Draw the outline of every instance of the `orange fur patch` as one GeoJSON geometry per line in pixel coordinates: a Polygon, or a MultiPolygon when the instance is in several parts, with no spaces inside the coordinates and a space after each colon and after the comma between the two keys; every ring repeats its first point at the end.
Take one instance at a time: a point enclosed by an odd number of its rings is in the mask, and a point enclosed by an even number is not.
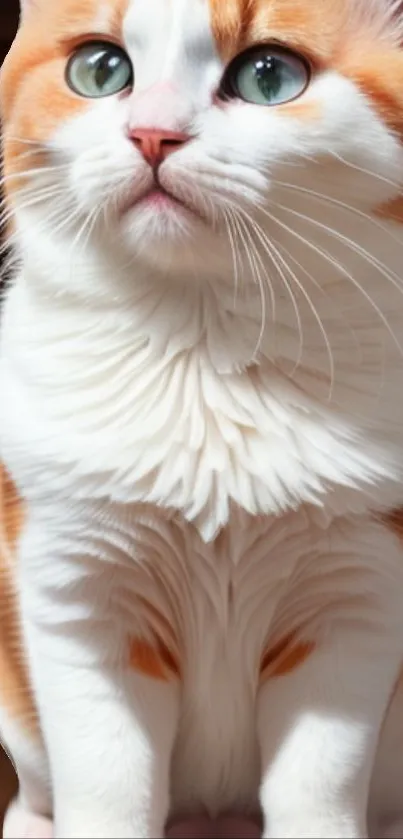
{"type": "Polygon", "coordinates": [[[97,0],[37,0],[27,9],[13,45],[3,65],[0,84],[0,105],[4,126],[4,168],[7,175],[38,165],[43,161],[35,159],[35,148],[31,145],[32,141],[42,144],[49,140],[53,134],[66,120],[91,107],[91,103],[75,95],[69,88],[65,79],[66,64],[73,47],[81,40],[102,36],[121,41],[123,19],[128,0],[112,0],[102,3],[97,0]]]}
{"type": "Polygon", "coordinates": [[[173,628],[167,618],[146,598],[139,596],[138,601],[140,607],[146,616],[151,641],[138,637],[130,639],[129,648],[129,662],[131,667],[142,673],[155,679],[168,680],[173,677],[181,678],[181,669],[179,661],[178,642],[173,628]]]}
{"type": "Polygon", "coordinates": [[[318,102],[306,101],[296,99],[295,101],[278,106],[278,110],[281,114],[285,114],[290,118],[300,119],[299,120],[312,122],[319,119],[321,115],[321,108],[318,102]]]}
{"type": "Polygon", "coordinates": [[[263,682],[272,678],[284,676],[292,672],[298,667],[302,665],[315,650],[315,644],[312,642],[297,641],[295,632],[283,639],[265,652],[261,661],[260,670],[260,681],[263,682]]]}
{"type": "Polygon", "coordinates": [[[255,12],[255,4],[254,0],[220,0],[210,0],[213,33],[221,55],[226,59],[232,58],[247,42],[248,36],[255,12]]]}
{"type": "Polygon", "coordinates": [[[155,637],[154,641],[150,642],[140,638],[135,638],[130,641],[129,650],[129,663],[131,668],[144,675],[157,680],[168,681],[173,677],[180,678],[180,672],[179,665],[169,648],[163,641],[155,637]]]}
{"type": "Polygon", "coordinates": [[[276,41],[297,49],[301,49],[307,56],[314,55],[319,63],[329,62],[341,37],[340,24],[345,22],[344,5],[336,0],[323,0],[319,3],[314,3],[309,0],[246,0],[210,0],[213,32],[220,52],[225,58],[232,57],[242,50],[252,45],[276,41]]]}
{"type": "Polygon", "coordinates": [[[353,81],[369,99],[381,117],[391,129],[403,134],[403,52],[392,38],[380,41],[377,26],[371,26],[369,17],[365,12],[365,6],[360,7],[342,0],[323,0],[316,2],[309,0],[223,0],[210,0],[213,31],[219,51],[225,60],[233,58],[236,54],[254,44],[279,42],[301,53],[311,62],[314,73],[324,70],[335,70],[353,81]]]}
{"type": "Polygon", "coordinates": [[[393,221],[398,223],[403,224],[403,196],[398,196],[398,197],[383,205],[377,209],[375,214],[382,219],[393,221]]]}
{"type": "Polygon", "coordinates": [[[394,531],[399,538],[403,541],[403,509],[400,508],[391,512],[383,518],[383,522],[394,531]]]}
{"type": "Polygon", "coordinates": [[[344,61],[341,68],[344,73],[356,83],[359,88],[363,91],[372,103],[379,115],[392,131],[403,136],[403,54],[401,50],[385,49],[381,50],[369,45],[367,55],[363,45],[356,56],[353,55],[344,61]]]}
{"type": "Polygon", "coordinates": [[[18,721],[30,735],[39,737],[39,725],[25,661],[18,615],[18,599],[15,588],[14,580],[17,543],[23,522],[23,508],[13,485],[4,469],[0,466],[0,702],[10,716],[18,721]]]}

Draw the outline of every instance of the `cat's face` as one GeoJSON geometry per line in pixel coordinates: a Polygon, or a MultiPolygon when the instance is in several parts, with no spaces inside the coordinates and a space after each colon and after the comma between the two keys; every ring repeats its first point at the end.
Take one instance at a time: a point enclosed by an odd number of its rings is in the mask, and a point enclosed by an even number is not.
{"type": "Polygon", "coordinates": [[[212,269],[230,256],[233,240],[247,237],[249,220],[254,219],[266,233],[287,184],[307,189],[371,209],[397,192],[392,185],[401,162],[400,134],[403,128],[403,57],[399,43],[399,12],[392,0],[110,0],[25,0],[20,31],[2,72],[2,108],[5,123],[4,146],[7,189],[20,226],[29,221],[57,241],[98,238],[106,248],[118,248],[129,260],[137,257],[155,265],[212,269]]]}

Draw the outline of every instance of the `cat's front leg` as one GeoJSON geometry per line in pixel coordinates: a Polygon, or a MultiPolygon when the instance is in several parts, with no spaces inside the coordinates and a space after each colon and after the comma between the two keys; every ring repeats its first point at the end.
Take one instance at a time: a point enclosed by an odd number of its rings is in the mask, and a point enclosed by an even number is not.
{"type": "MultiPolygon", "coordinates": [[[[403,635],[401,631],[403,550],[386,530],[367,522],[351,541],[343,536],[343,528],[327,535],[328,544],[335,547],[334,558],[317,554],[318,574],[315,580],[315,605],[320,616],[311,638],[311,653],[286,673],[271,678],[261,687],[258,704],[258,722],[263,771],[261,801],[265,819],[265,837],[287,839],[362,839],[367,836],[367,809],[369,785],[379,733],[401,660],[403,635]],[[321,614],[326,592],[329,599],[329,610],[321,614]]],[[[301,589],[298,608],[310,593],[301,589]]]]}
{"type": "MultiPolygon", "coordinates": [[[[121,618],[114,602],[114,592],[119,571],[105,556],[100,560],[92,553],[81,553],[86,531],[85,523],[79,521],[63,531],[53,522],[31,514],[23,534],[20,554],[23,618],[32,675],[49,757],[54,796],[55,836],[59,839],[107,839],[118,836],[145,839],[162,837],[169,807],[169,778],[171,754],[178,720],[178,685],[174,679],[165,679],[145,666],[137,667],[127,655],[130,629],[121,618]]],[[[98,545],[100,553],[107,553],[107,539],[102,535],[98,545]]]]}

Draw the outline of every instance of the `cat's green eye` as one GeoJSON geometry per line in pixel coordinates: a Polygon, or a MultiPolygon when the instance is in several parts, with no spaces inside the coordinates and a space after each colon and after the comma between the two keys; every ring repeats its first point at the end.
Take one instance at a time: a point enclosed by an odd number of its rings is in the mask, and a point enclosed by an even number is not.
{"type": "Polygon", "coordinates": [[[115,44],[105,42],[92,42],[79,47],[70,58],[67,67],[66,76],[68,85],[75,93],[87,98],[100,98],[114,95],[130,86],[133,82],[133,70],[131,62],[125,51],[115,44]]]}
{"type": "Polygon", "coordinates": [[[275,106],[289,102],[300,96],[306,89],[310,79],[310,69],[306,60],[297,54],[278,46],[261,46],[249,50],[236,58],[229,66],[225,74],[221,89],[223,96],[227,98],[236,97],[253,104],[267,106],[275,106]]]}

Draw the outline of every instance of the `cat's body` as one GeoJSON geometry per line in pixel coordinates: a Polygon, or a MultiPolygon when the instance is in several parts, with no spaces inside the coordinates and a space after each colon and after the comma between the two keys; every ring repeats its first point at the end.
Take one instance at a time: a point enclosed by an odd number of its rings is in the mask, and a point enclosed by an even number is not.
{"type": "Polygon", "coordinates": [[[401,189],[403,109],[399,6],[384,0],[309,3],[305,0],[260,0],[256,3],[167,0],[89,2],[30,0],[4,73],[2,94],[6,182],[20,264],[5,299],[0,354],[0,456],[25,503],[17,550],[4,532],[1,578],[0,729],[19,770],[22,797],[7,819],[7,836],[19,835],[23,808],[38,816],[50,815],[54,803],[57,837],[160,836],[167,819],[201,813],[264,813],[264,836],[363,837],[371,775],[370,834],[403,836],[403,694],[398,679],[403,659],[403,549],[390,514],[403,505],[403,329],[401,189]],[[111,64],[86,77],[80,48],[105,40],[120,47],[111,64]],[[34,698],[29,693],[15,637],[20,613],[34,698]],[[259,76],[259,96],[290,94],[280,103],[243,102],[239,90],[252,97],[259,76]],[[253,73],[233,59],[258,44],[253,73]],[[116,73],[123,84],[109,95],[94,98],[94,84],[112,85],[116,73]]]}
{"type": "MultiPolygon", "coordinates": [[[[128,660],[156,680],[162,725],[167,719],[167,679],[181,679],[177,740],[172,758],[170,818],[233,813],[259,822],[260,751],[256,725],[259,682],[269,709],[270,748],[278,745],[277,738],[285,736],[277,707],[285,702],[288,691],[301,689],[294,681],[300,667],[319,650],[333,620],[345,619],[347,611],[356,609],[362,578],[356,573],[356,587],[352,586],[353,572],[341,575],[314,563],[326,549],[330,536],[305,512],[290,514],[280,521],[254,523],[253,531],[260,547],[256,550],[246,519],[214,545],[207,546],[187,528],[139,510],[131,522],[115,508],[110,530],[112,547],[107,550],[108,558],[122,565],[122,545],[130,544],[129,555],[152,544],[155,558],[167,560],[156,580],[137,568],[127,567],[106,574],[105,585],[97,579],[97,599],[102,605],[103,629],[88,615],[92,632],[103,640],[95,649],[96,669],[102,673],[108,654],[119,660],[130,635],[150,638],[150,629],[169,649],[169,655],[155,644],[160,656],[154,658],[146,647],[130,646],[128,660]],[[264,548],[276,561],[276,571],[269,576],[264,566],[264,548]],[[169,627],[174,627],[180,640],[178,650],[169,627]],[[306,560],[314,538],[317,554],[306,560]],[[300,553],[303,557],[304,571],[296,574],[300,553]],[[255,567],[250,573],[251,556],[255,567]]],[[[39,739],[33,700],[20,667],[21,655],[14,636],[12,645],[9,636],[3,652],[3,703],[1,713],[2,731],[23,775],[25,770],[37,812],[49,812],[51,780],[45,751],[39,739]]],[[[370,836],[401,837],[401,789],[403,778],[403,683],[397,682],[376,758],[369,813],[370,836]]],[[[120,751],[124,746],[115,709],[89,696],[90,703],[74,748],[79,767],[93,778],[100,763],[105,787],[118,793],[124,780],[126,795],[133,796],[137,781],[135,760],[126,766],[123,780],[121,762],[110,766],[105,745],[97,740],[104,727],[110,728],[120,751]]],[[[314,757],[315,736],[309,724],[303,749],[296,751],[285,774],[282,804],[292,805],[293,784],[308,773],[310,758],[314,757]]],[[[89,555],[104,558],[96,528],[90,528],[83,542],[89,555]]],[[[111,833],[116,823],[123,832],[120,809],[110,809],[110,822],[94,823],[100,835],[111,833]]],[[[69,708],[69,690],[65,690],[65,704],[56,708],[56,726],[62,727],[69,708]]],[[[374,526],[365,539],[377,561],[378,535],[374,526]]],[[[21,833],[21,814],[12,812],[9,822],[11,835],[21,833]]],[[[335,534],[339,548],[350,543],[352,526],[344,525],[344,535],[335,534]]],[[[75,624],[79,607],[75,603],[68,618],[75,624]]],[[[326,761],[325,742],[319,742],[321,761],[326,761]]],[[[138,825],[126,834],[135,836],[142,831],[138,825]]],[[[300,811],[292,826],[295,834],[300,821],[300,811]]],[[[150,836],[158,831],[157,823],[151,823],[150,836]]],[[[332,661],[336,680],[338,660],[332,661]]],[[[310,828],[319,836],[320,825],[310,828]]],[[[9,485],[6,497],[13,496],[9,485]]],[[[353,835],[351,825],[345,835],[353,835]]],[[[83,572],[77,563],[75,573],[83,572]]]]}

